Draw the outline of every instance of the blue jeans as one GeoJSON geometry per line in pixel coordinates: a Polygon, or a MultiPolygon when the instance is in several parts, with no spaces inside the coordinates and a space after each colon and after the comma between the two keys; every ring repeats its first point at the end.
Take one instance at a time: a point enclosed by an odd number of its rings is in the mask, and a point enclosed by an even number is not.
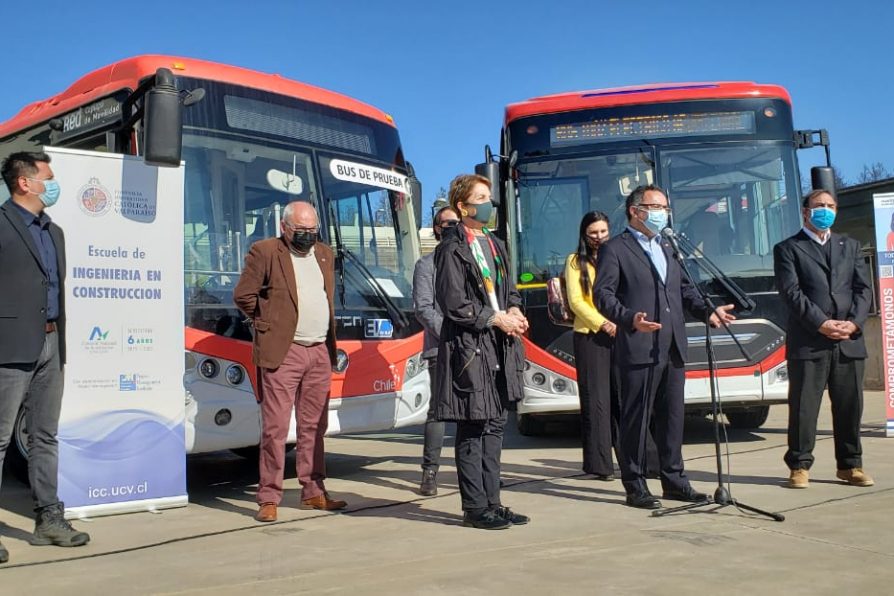
{"type": "Polygon", "coordinates": [[[20,407],[24,409],[26,427],[28,431],[28,471],[33,501],[37,510],[60,503],[57,492],[58,472],[58,444],[57,435],[63,390],[63,374],[58,347],[58,332],[47,333],[43,349],[37,362],[29,364],[14,364],[0,365],[0,467],[10,445],[14,426],[20,407]]]}

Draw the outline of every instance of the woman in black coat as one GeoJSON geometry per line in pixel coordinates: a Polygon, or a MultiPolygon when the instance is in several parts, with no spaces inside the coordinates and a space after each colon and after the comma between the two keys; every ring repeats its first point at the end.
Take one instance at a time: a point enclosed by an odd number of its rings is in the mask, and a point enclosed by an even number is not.
{"type": "Polygon", "coordinates": [[[513,512],[500,502],[500,458],[508,403],[521,400],[524,353],[519,336],[527,330],[528,323],[521,311],[521,298],[507,272],[508,255],[504,245],[485,228],[492,211],[490,184],[487,178],[475,175],[460,175],[452,181],[449,193],[451,206],[461,218],[461,224],[445,232],[435,254],[437,300],[444,316],[438,351],[435,415],[438,420],[456,421],[455,454],[465,525],[485,529],[501,529],[529,522],[527,517],[513,512]]]}

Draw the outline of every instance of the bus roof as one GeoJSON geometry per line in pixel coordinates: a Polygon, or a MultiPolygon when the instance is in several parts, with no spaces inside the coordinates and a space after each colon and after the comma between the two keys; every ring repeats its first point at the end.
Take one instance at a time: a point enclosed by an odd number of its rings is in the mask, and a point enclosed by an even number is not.
{"type": "Polygon", "coordinates": [[[103,67],[83,76],[62,93],[26,106],[15,116],[0,125],[0,138],[69,112],[92,101],[105,97],[121,89],[135,89],[141,80],[154,74],[158,68],[168,68],[176,75],[234,84],[267,91],[349,111],[394,126],[393,118],[379,109],[341,94],[285,78],[277,74],[268,74],[243,68],[196,59],[159,55],[143,55],[125,59],[103,67]]]}
{"type": "Polygon", "coordinates": [[[700,83],[668,83],[563,93],[538,97],[521,102],[508,105],[505,114],[505,123],[507,124],[524,117],[587,109],[635,105],[640,104],[696,100],[719,99],[768,98],[781,99],[791,104],[791,100],[787,91],[781,86],[760,84],[752,82],[702,82],[700,83]]]}

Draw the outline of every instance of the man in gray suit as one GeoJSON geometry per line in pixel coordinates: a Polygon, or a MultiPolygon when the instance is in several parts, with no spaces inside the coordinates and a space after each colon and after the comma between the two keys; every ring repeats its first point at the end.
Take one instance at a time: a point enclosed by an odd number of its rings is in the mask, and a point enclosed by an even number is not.
{"type": "MultiPolygon", "coordinates": [[[[419,493],[427,497],[437,495],[437,475],[445,428],[445,422],[434,420],[434,406],[436,362],[440,332],[443,321],[443,316],[435,298],[435,269],[433,252],[418,260],[414,272],[413,287],[414,313],[424,330],[423,358],[427,361],[430,378],[430,404],[424,432],[423,462],[422,467],[423,473],[419,493]]],[[[436,238],[440,242],[443,230],[459,224],[459,216],[449,207],[444,207],[437,212],[433,219],[433,232],[436,238]]]]}
{"type": "MultiPolygon", "coordinates": [[[[75,530],[64,518],[64,504],[60,502],[57,494],[58,448],[57,434],[63,389],[63,368],[65,361],[65,335],[64,288],[65,266],[64,236],[60,227],[51,221],[44,209],[58,201],[60,190],[49,164],[51,158],[44,153],[19,152],[10,155],[4,160],[0,172],[11,194],[11,199],[0,206],[0,466],[5,458],[19,410],[23,410],[28,431],[28,471],[36,515],[36,525],[31,545],[81,546],[89,542],[89,535],[75,530]]],[[[8,552],[0,543],[0,563],[8,561],[8,552]]]]}

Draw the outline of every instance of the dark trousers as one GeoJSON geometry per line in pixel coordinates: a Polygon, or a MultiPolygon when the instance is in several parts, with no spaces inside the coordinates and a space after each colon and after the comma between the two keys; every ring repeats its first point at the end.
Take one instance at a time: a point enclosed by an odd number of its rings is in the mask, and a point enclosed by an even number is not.
{"type": "Polygon", "coordinates": [[[423,461],[422,466],[423,470],[431,470],[437,473],[444,439],[446,423],[435,419],[435,399],[437,383],[436,375],[437,373],[436,360],[431,358],[428,362],[428,369],[430,377],[430,398],[428,411],[424,429],[423,461]]]}
{"type": "Polygon", "coordinates": [[[463,510],[477,515],[487,509],[501,506],[500,497],[500,461],[506,415],[505,409],[500,417],[486,420],[456,421],[455,457],[463,510]]]}
{"type": "Polygon", "coordinates": [[[783,459],[790,469],[810,469],[814,461],[813,451],[815,444],[818,416],[824,389],[828,386],[831,405],[836,465],[839,470],[862,467],[862,450],[860,438],[860,427],[863,405],[862,383],[865,363],[864,359],[852,359],[842,355],[836,346],[820,358],[811,360],[788,360],[789,384],[788,404],[789,408],[788,437],[788,450],[783,459]]]}
{"type": "Polygon", "coordinates": [[[581,434],[583,453],[583,471],[588,474],[613,475],[612,445],[616,443],[616,431],[612,422],[617,419],[619,406],[617,380],[613,371],[613,339],[607,333],[573,333],[573,342],[580,402],[581,434]]]}
{"type": "Polygon", "coordinates": [[[684,420],[684,362],[676,349],[672,348],[668,360],[657,364],[620,367],[621,399],[619,426],[621,448],[620,463],[623,484],[628,494],[647,491],[645,479],[647,446],[651,411],[654,418],[653,429],[655,443],[658,451],[661,483],[664,490],[681,491],[690,484],[683,471],[682,444],[684,420]]]}
{"type": "Polygon", "coordinates": [[[28,432],[28,473],[35,510],[59,504],[57,491],[58,475],[58,442],[57,435],[63,392],[63,373],[60,362],[58,332],[46,333],[45,344],[37,362],[25,365],[0,365],[0,470],[10,444],[15,421],[20,408],[24,409],[25,423],[28,432]]]}

